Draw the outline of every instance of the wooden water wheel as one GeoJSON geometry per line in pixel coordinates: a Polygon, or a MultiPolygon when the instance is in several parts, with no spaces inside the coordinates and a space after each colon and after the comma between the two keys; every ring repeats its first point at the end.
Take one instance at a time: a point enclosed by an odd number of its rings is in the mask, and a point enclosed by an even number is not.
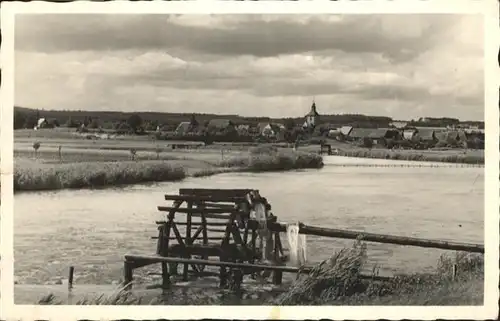
{"type": "MultiPolygon", "coordinates": [[[[222,261],[245,263],[253,263],[262,259],[262,254],[258,245],[258,234],[259,224],[250,214],[255,202],[261,202],[270,210],[270,206],[265,199],[261,198],[257,190],[243,189],[224,190],[220,189],[180,189],[178,195],[166,195],[164,200],[173,201],[173,206],[159,206],[158,209],[163,212],[168,212],[166,220],[157,222],[159,231],[157,246],[157,255],[164,256],[207,260],[214,257],[222,261]]],[[[200,276],[205,273],[205,264],[189,264],[185,263],[183,267],[183,279],[187,281],[189,273],[200,276]]],[[[220,269],[221,283],[224,283],[225,276],[228,272],[222,266],[220,269]]],[[[170,273],[175,274],[175,270],[170,273]]]]}

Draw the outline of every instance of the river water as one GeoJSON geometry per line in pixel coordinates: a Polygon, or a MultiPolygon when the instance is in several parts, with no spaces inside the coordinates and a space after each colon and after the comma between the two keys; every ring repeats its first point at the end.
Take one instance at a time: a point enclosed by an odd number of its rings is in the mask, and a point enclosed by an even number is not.
{"type": "MultiPolygon", "coordinates": [[[[124,254],[155,254],[156,242],[149,237],[157,235],[155,221],[163,217],[155,207],[168,204],[162,197],[167,193],[177,193],[179,188],[256,188],[272,204],[273,212],[281,222],[303,222],[309,225],[397,235],[476,243],[483,243],[484,215],[484,168],[467,168],[445,167],[439,164],[349,158],[330,156],[325,158],[325,167],[320,170],[305,170],[281,173],[232,173],[203,178],[191,178],[181,182],[130,186],[122,188],[95,190],[69,190],[15,194],[15,231],[14,240],[16,281],[22,284],[47,284],[67,275],[69,266],[75,266],[75,284],[107,284],[121,280],[124,254]],[[417,165],[412,167],[362,167],[355,164],[400,164],[417,165]],[[335,166],[343,163],[351,166],[335,166]]],[[[381,276],[398,273],[431,271],[444,251],[371,243],[367,245],[370,264],[379,266],[381,276]]],[[[353,241],[307,236],[307,259],[312,263],[329,257],[334,251],[351,245],[353,241]]]]}

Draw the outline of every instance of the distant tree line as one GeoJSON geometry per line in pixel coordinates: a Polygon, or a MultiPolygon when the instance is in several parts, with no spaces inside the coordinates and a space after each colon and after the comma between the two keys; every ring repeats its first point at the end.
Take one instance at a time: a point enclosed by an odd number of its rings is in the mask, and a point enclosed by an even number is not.
{"type": "MultiPolygon", "coordinates": [[[[316,128],[303,129],[304,117],[289,118],[245,117],[234,115],[199,114],[142,112],[133,113],[115,112],[79,111],[54,111],[38,110],[19,107],[15,107],[14,114],[14,129],[29,128],[35,127],[40,118],[49,119],[48,126],[62,126],[74,128],[84,127],[90,129],[116,130],[133,134],[143,134],[147,132],[155,131],[159,127],[164,131],[174,131],[181,122],[195,122],[205,129],[212,119],[228,119],[233,126],[229,126],[229,132],[213,132],[207,128],[203,134],[205,136],[214,135],[221,139],[236,139],[237,134],[233,127],[243,124],[256,125],[263,122],[280,123],[285,127],[284,139],[291,142],[309,136],[326,136],[333,125],[340,126],[349,126],[363,128],[387,128],[394,119],[383,116],[371,116],[356,114],[321,115],[320,122],[316,128]]],[[[422,118],[409,121],[409,126],[426,127],[444,127],[461,123],[458,119],[445,117],[441,118],[422,118]]],[[[484,122],[462,122],[470,125],[474,125],[484,129],[484,122]]]]}

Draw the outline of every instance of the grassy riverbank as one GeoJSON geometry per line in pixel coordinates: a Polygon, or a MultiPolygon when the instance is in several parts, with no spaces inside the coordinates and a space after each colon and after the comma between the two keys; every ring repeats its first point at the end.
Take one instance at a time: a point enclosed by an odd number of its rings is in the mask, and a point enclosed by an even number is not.
{"type": "Polygon", "coordinates": [[[27,153],[18,152],[15,162],[14,191],[54,190],[72,188],[93,188],[152,182],[178,181],[190,176],[197,177],[213,175],[219,173],[239,171],[259,172],[270,171],[279,171],[308,168],[321,168],[323,164],[321,156],[313,153],[270,150],[252,151],[235,153],[222,157],[218,153],[214,155],[201,150],[196,152],[184,153],[172,153],[153,156],[161,159],[142,156],[132,160],[126,155],[126,151],[112,151],[73,150],[65,152],[64,158],[58,161],[54,151],[46,151],[37,155],[35,159],[27,157],[27,153]]]}
{"type": "Polygon", "coordinates": [[[362,158],[370,158],[396,160],[415,161],[436,162],[451,163],[474,164],[484,164],[484,153],[477,151],[429,151],[407,150],[370,150],[366,149],[366,150],[355,149],[353,150],[339,151],[339,156],[355,157],[362,158]]]}
{"type": "Polygon", "coordinates": [[[438,261],[435,273],[404,275],[397,275],[389,281],[377,281],[362,279],[360,275],[367,262],[366,245],[360,242],[355,242],[352,248],[342,250],[336,253],[328,260],[319,265],[308,275],[294,283],[289,290],[271,301],[272,303],[280,305],[431,305],[481,305],[483,300],[484,264],[484,256],[460,252],[451,255],[442,255],[438,261]],[[455,274],[453,275],[453,266],[455,266],[455,274]]]}
{"type": "MultiPolygon", "coordinates": [[[[336,155],[340,156],[362,158],[384,159],[391,160],[417,161],[428,162],[456,163],[471,164],[484,164],[485,158],[484,150],[460,149],[429,149],[425,150],[399,149],[392,150],[384,148],[370,148],[361,147],[348,143],[330,140],[326,143],[331,144],[332,150],[336,151],[336,155]]],[[[299,149],[310,152],[319,152],[321,145],[306,145],[299,149]]]]}
{"type": "MultiPolygon", "coordinates": [[[[355,242],[353,247],[344,249],[334,254],[331,258],[316,266],[310,274],[302,276],[289,287],[280,292],[272,292],[268,291],[256,293],[231,294],[219,295],[201,293],[195,289],[192,294],[162,296],[156,291],[143,291],[139,294],[129,293],[120,290],[110,295],[97,295],[78,300],[75,304],[86,305],[201,305],[216,305],[233,303],[257,305],[416,305],[483,305],[484,261],[483,256],[460,252],[440,257],[434,273],[396,276],[389,281],[380,282],[360,278],[361,272],[366,263],[366,248],[361,242],[355,242]],[[456,272],[452,277],[453,265],[456,272]]],[[[38,304],[61,304],[60,298],[50,294],[39,300],[38,304]]]]}

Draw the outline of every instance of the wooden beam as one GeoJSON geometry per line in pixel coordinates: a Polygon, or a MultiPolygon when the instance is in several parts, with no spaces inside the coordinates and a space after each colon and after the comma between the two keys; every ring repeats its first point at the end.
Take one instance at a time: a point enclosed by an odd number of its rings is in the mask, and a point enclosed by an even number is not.
{"type": "MultiPolygon", "coordinates": [[[[191,213],[192,217],[200,217],[204,214],[206,218],[214,219],[218,219],[227,220],[230,218],[230,215],[226,214],[218,214],[204,213],[206,214],[198,213],[191,213]]],[[[178,222],[180,223],[184,223],[185,225],[185,222],[178,222]]],[[[184,214],[182,212],[178,214],[184,214]]],[[[182,225],[184,224],[180,224],[178,225],[182,225]]],[[[210,225],[209,223],[208,225],[210,225]]],[[[225,223],[224,225],[226,225],[225,223]]]]}
{"type": "MultiPolygon", "coordinates": [[[[222,240],[223,238],[223,236],[218,236],[220,237],[207,237],[207,240],[222,240]]],[[[191,239],[193,242],[198,239],[199,235],[195,235],[197,236],[193,236],[193,238],[191,239]]],[[[167,239],[172,240],[177,240],[177,238],[175,237],[170,237],[167,239]]],[[[151,239],[158,239],[158,237],[154,236],[152,236],[151,239]]],[[[187,239],[186,238],[182,238],[183,241],[187,239]]]]}
{"type": "Polygon", "coordinates": [[[237,210],[237,208],[235,204],[222,204],[209,202],[205,202],[203,203],[208,212],[212,211],[211,210],[211,209],[216,208],[230,210],[237,210]]]}
{"type": "MultiPolygon", "coordinates": [[[[227,267],[244,269],[246,268],[258,270],[265,270],[278,271],[292,273],[302,273],[307,274],[312,270],[313,266],[300,268],[288,266],[264,265],[258,264],[244,263],[220,261],[211,260],[189,259],[174,257],[146,256],[134,255],[125,255],[125,261],[136,261],[138,260],[148,262],[151,264],[162,262],[166,262],[182,264],[184,263],[201,265],[227,267]]],[[[374,276],[366,275],[362,275],[361,278],[383,281],[393,279],[390,277],[374,276]]]]}
{"type": "Polygon", "coordinates": [[[196,228],[196,230],[192,237],[191,238],[191,243],[200,235],[203,230],[203,226],[201,225],[197,227],[195,226],[190,227],[193,229],[196,228]]]}
{"type": "Polygon", "coordinates": [[[245,196],[249,193],[253,191],[258,192],[258,190],[248,189],[198,189],[182,188],[180,189],[179,190],[179,194],[182,195],[215,195],[240,196],[245,196]]]}
{"type": "Polygon", "coordinates": [[[175,211],[175,213],[188,213],[192,214],[195,213],[220,214],[226,213],[227,214],[236,213],[240,213],[244,215],[246,213],[239,211],[240,210],[234,208],[230,209],[214,208],[208,208],[204,209],[198,208],[179,208],[164,206],[158,206],[158,210],[161,211],[165,211],[169,212],[171,211],[175,211]]]}
{"type": "MultiPolygon", "coordinates": [[[[224,222],[207,222],[206,226],[224,226],[224,227],[228,224],[224,222]]],[[[203,225],[203,223],[197,222],[192,222],[192,227],[196,227],[202,225],[203,225]]],[[[186,226],[187,225],[186,222],[176,222],[176,225],[182,226],[186,226]]],[[[156,225],[160,225],[164,223],[164,221],[156,221],[156,225]]],[[[194,218],[195,217],[197,216],[193,214],[194,218]]]]}
{"type": "Polygon", "coordinates": [[[209,232],[215,232],[224,233],[225,231],[225,229],[219,229],[211,228],[207,228],[206,231],[209,232]]]}
{"type": "Polygon", "coordinates": [[[246,202],[246,198],[242,196],[235,196],[213,195],[189,195],[165,195],[165,200],[170,201],[182,201],[205,202],[212,202],[217,203],[215,202],[237,203],[246,202]]]}
{"type": "MultiPolygon", "coordinates": [[[[330,228],[325,228],[310,226],[303,224],[299,224],[299,233],[303,234],[348,239],[356,239],[360,236],[363,241],[382,243],[399,245],[441,249],[448,250],[463,251],[477,253],[484,253],[484,245],[478,244],[471,244],[418,238],[369,233],[358,231],[343,230],[330,228]]],[[[269,227],[272,231],[286,232],[286,224],[272,223],[269,227]]]]}

